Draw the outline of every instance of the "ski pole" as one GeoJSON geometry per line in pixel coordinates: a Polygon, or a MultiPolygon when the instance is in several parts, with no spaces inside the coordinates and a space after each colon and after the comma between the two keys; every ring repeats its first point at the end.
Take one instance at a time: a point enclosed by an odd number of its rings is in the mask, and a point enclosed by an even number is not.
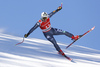
{"type": "Polygon", "coordinates": [[[22,42],[18,42],[20,43],[15,44],[15,46],[23,43],[24,41],[24,36],[22,42]]]}
{"type": "Polygon", "coordinates": [[[61,2],[61,8],[62,6],[63,2],[62,4],[61,2]]]}

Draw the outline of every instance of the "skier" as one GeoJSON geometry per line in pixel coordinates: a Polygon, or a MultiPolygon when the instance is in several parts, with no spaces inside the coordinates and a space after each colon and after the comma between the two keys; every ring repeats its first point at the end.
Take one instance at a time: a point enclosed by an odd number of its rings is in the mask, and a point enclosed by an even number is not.
{"type": "MultiPolygon", "coordinates": [[[[72,34],[66,31],[63,31],[63,30],[51,27],[50,18],[56,13],[62,9],[62,6],[59,6],[57,9],[48,14],[46,12],[42,12],[41,15],[41,19],[32,27],[28,33],[23,36],[26,38],[37,28],[40,27],[41,28],[43,33],[47,40],[48,40],[52,43],[53,43],[54,46],[58,52],[64,56],[66,56],[62,50],[61,50],[56,41],[54,37],[52,36],[55,35],[65,35],[69,37],[74,40],[76,40],[80,37],[78,36],[79,35],[75,36],[72,34]]],[[[72,60],[70,58],[67,59],[72,60]]]]}

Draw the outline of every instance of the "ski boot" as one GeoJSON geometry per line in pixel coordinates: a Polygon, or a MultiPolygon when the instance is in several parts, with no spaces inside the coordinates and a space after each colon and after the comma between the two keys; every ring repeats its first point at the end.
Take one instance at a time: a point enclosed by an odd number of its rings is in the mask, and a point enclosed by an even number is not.
{"type": "Polygon", "coordinates": [[[66,56],[62,50],[60,50],[59,53],[60,54],[66,58],[70,61],[72,61],[72,59],[70,57],[66,56]]]}
{"type": "Polygon", "coordinates": [[[80,38],[81,37],[83,36],[81,35],[78,35],[70,37],[73,39],[71,40],[76,40],[80,38]]]}

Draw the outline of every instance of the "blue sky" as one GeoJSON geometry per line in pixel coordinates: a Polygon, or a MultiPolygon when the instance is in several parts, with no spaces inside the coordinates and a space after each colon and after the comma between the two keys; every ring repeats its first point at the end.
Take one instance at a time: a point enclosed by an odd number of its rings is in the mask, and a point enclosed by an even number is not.
{"type": "MultiPolygon", "coordinates": [[[[100,37],[100,4],[100,0],[0,0],[0,29],[2,29],[6,32],[3,33],[13,34],[14,35],[23,37],[23,35],[27,33],[34,25],[40,18],[41,16],[41,12],[45,11],[45,12],[49,13],[54,10],[58,8],[57,7],[61,5],[61,2],[63,2],[63,9],[56,14],[51,18],[51,23],[52,27],[57,28],[64,30],[65,30],[74,34],[75,35],[83,34],[86,31],[94,26],[97,27],[94,30],[75,43],[74,45],[77,45],[89,47],[91,48],[100,50],[100,43],[99,45],[100,37]]],[[[42,32],[40,28],[36,29],[29,37],[36,38],[45,39],[44,34],[43,36],[42,32]]],[[[55,38],[57,41],[58,42],[65,43],[67,43],[65,44],[73,42],[67,37],[63,35],[59,36],[55,36],[55,38]]]]}

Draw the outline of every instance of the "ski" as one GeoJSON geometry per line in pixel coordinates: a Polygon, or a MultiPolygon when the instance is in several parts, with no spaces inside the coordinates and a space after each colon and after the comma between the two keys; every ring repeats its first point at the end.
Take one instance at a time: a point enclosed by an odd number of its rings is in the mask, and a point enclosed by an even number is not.
{"type": "Polygon", "coordinates": [[[63,52],[58,52],[58,54],[62,55],[64,57],[68,60],[72,62],[73,61],[70,57],[66,56],[63,52]]]}
{"type": "Polygon", "coordinates": [[[69,57],[65,55],[63,55],[65,58],[72,62],[74,62],[73,59],[72,59],[69,57]]]}
{"type": "Polygon", "coordinates": [[[80,35],[78,39],[73,41],[73,42],[66,47],[66,49],[69,47],[78,40],[85,35],[93,30],[94,30],[95,26],[93,27],[82,35],[80,35]]]}

